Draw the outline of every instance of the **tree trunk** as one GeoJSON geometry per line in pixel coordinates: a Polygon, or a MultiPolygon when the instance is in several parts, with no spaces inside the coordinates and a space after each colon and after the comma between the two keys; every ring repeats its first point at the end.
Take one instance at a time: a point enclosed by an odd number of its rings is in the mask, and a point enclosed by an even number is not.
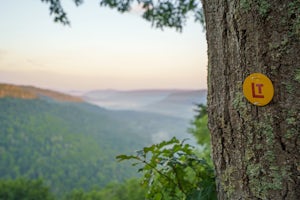
{"type": "Polygon", "coordinates": [[[272,200],[283,199],[295,200],[300,199],[300,56],[300,0],[202,0],[206,22],[208,49],[208,98],[209,128],[211,132],[213,157],[217,178],[218,199],[268,199],[272,200]],[[274,89],[274,96],[271,102],[265,106],[256,106],[247,101],[243,94],[243,82],[247,76],[253,73],[262,73],[269,77],[273,83],[274,89]]]}

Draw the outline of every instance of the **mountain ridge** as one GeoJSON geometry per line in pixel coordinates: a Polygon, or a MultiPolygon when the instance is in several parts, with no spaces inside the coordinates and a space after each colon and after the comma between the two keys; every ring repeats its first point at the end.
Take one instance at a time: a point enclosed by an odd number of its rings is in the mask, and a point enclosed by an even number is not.
{"type": "Polygon", "coordinates": [[[13,84],[0,83],[0,98],[9,97],[24,99],[38,99],[42,97],[47,97],[57,101],[66,102],[84,102],[84,100],[80,97],[78,97],[47,89],[44,89],[32,86],[15,85],[13,84]]]}

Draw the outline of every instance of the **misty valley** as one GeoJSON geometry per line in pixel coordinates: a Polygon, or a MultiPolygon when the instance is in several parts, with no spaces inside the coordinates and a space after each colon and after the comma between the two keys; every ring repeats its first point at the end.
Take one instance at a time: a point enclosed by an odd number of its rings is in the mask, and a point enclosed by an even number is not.
{"type": "MultiPolygon", "coordinates": [[[[109,90],[95,91],[80,94],[78,97],[33,87],[4,84],[0,84],[0,176],[1,180],[18,180],[22,183],[27,180],[42,180],[44,185],[48,187],[56,198],[67,198],[66,195],[72,192],[76,194],[94,190],[103,190],[109,193],[114,193],[119,189],[129,191],[131,186],[133,190],[140,184],[134,179],[140,177],[136,167],[132,167],[130,162],[117,162],[116,156],[122,154],[131,154],[145,146],[171,139],[173,137],[181,139],[190,138],[189,143],[196,146],[196,140],[188,131],[195,114],[196,104],[205,103],[206,99],[206,91],[164,90],[118,91],[109,90]]],[[[131,195],[128,199],[134,199],[131,195]]],[[[146,192],[141,189],[141,193],[146,192]]]]}

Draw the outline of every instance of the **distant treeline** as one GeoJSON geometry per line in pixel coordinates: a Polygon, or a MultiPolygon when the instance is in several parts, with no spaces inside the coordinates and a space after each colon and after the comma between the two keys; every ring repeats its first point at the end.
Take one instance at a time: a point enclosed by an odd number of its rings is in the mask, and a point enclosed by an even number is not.
{"type": "Polygon", "coordinates": [[[54,195],[50,190],[48,186],[45,185],[42,179],[32,180],[19,178],[15,180],[0,180],[0,199],[3,200],[54,200],[58,199],[67,200],[105,200],[140,200],[144,199],[146,191],[143,187],[141,187],[138,179],[132,179],[128,180],[122,184],[118,183],[112,183],[101,189],[93,189],[85,193],[82,189],[73,190],[72,192],[66,194],[59,198],[54,195]]]}

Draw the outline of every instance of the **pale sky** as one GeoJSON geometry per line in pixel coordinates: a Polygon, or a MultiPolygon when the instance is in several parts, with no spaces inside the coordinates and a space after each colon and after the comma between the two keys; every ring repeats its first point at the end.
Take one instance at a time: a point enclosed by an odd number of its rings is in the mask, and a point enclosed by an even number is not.
{"type": "Polygon", "coordinates": [[[72,0],[61,0],[71,22],[71,27],[61,25],[53,22],[53,17],[49,15],[48,4],[43,3],[39,0],[7,0],[0,3],[0,82],[30,85],[52,89],[65,90],[119,89],[123,90],[138,89],[162,89],[166,88],[187,89],[199,89],[206,88],[207,64],[207,46],[203,29],[199,23],[194,23],[192,18],[184,28],[183,32],[179,33],[174,30],[167,29],[163,31],[151,27],[150,23],[141,18],[137,12],[121,14],[114,10],[99,6],[98,0],[85,1],[83,5],[76,7],[72,0]]]}

